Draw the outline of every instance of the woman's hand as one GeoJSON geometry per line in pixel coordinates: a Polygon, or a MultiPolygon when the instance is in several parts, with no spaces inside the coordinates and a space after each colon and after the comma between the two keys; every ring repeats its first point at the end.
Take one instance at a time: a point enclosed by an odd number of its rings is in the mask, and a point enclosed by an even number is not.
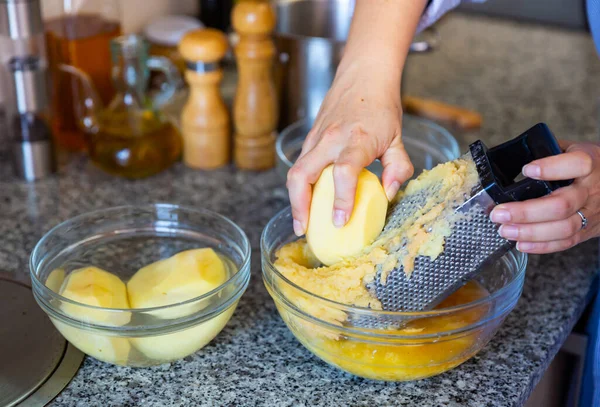
{"type": "Polygon", "coordinates": [[[600,146],[592,143],[564,143],[560,145],[566,153],[534,161],[523,168],[523,174],[529,178],[552,181],[557,180],[574,179],[573,184],[557,190],[548,196],[527,201],[502,204],[495,207],[491,214],[492,221],[500,224],[499,233],[506,239],[516,241],[518,251],[540,254],[562,251],[600,234],[600,146]],[[582,217],[576,211],[581,212],[587,219],[587,227],[583,229],[582,217]]]}
{"type": "Polygon", "coordinates": [[[345,226],[353,210],[358,174],[365,167],[379,157],[384,167],[382,182],[388,198],[394,197],[402,183],[412,175],[413,169],[401,140],[401,124],[400,81],[406,56],[427,0],[372,0],[356,3],[351,27],[346,47],[332,86],[325,98],[311,130],[307,136],[300,156],[288,173],[288,186],[294,221],[294,230],[297,235],[304,235],[308,222],[312,186],[318,179],[323,169],[334,162],[335,197],[332,218],[334,226],[345,226]]]}
{"type": "Polygon", "coordinates": [[[297,234],[303,234],[307,223],[311,197],[311,189],[325,167],[334,162],[335,199],[332,216],[334,225],[340,227],[347,223],[353,208],[358,175],[361,170],[372,163],[376,158],[380,158],[383,166],[382,183],[389,200],[395,196],[401,184],[413,174],[413,168],[401,140],[401,111],[398,85],[394,92],[385,82],[366,78],[357,66],[358,72],[346,71],[339,74],[324,101],[313,127],[307,136],[300,156],[288,174],[288,185],[295,223],[294,228],[297,234]]]}

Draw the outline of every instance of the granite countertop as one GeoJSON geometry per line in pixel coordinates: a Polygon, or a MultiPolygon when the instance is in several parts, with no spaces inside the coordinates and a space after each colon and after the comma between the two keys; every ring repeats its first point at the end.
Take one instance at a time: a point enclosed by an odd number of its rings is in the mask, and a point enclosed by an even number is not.
{"type": "MultiPolygon", "coordinates": [[[[247,232],[253,245],[251,283],[230,323],[210,345],[185,360],[147,369],[116,367],[86,358],[78,374],[51,405],[58,406],[167,406],[171,405],[292,406],[345,405],[462,406],[522,406],[579,317],[589,297],[591,283],[597,271],[598,245],[594,240],[562,254],[531,256],[522,298],[488,346],[474,358],[455,369],[436,377],[412,383],[382,383],[360,379],[330,367],[302,347],[285,327],[263,285],[260,274],[259,235],[265,224],[278,210],[288,204],[283,180],[273,171],[260,173],[238,172],[231,168],[210,172],[191,171],[180,165],[148,180],[129,182],[102,174],[83,159],[72,159],[56,177],[29,185],[14,181],[6,160],[0,160],[0,270],[16,273],[28,273],[28,255],[39,238],[52,226],[75,215],[107,206],[162,201],[207,208],[229,216],[247,232]]],[[[485,116],[482,130],[458,136],[463,149],[478,137],[491,145],[513,137],[538,121],[546,121],[559,138],[597,140],[597,99],[600,94],[600,63],[589,38],[583,33],[456,14],[439,24],[442,42],[437,53],[413,56],[407,69],[405,91],[415,96],[428,97],[478,110],[485,116]]]]}

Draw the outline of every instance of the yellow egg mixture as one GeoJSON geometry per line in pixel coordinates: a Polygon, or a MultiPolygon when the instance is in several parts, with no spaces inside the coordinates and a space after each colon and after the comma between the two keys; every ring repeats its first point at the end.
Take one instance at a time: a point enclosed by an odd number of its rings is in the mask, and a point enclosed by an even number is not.
{"type": "MultiPolygon", "coordinates": [[[[303,238],[279,248],[274,266],[289,280],[309,292],[339,303],[378,310],[382,309],[381,303],[365,286],[376,278],[378,267],[382,270],[382,283],[385,283],[386,274],[401,263],[408,276],[414,268],[414,261],[417,256],[427,256],[434,260],[443,250],[445,238],[450,235],[453,223],[460,215],[455,214],[454,208],[466,198],[478,181],[477,170],[470,159],[459,159],[439,165],[430,171],[425,171],[417,178],[408,183],[395,199],[401,199],[435,186],[437,193],[433,194],[421,208],[406,218],[402,225],[384,232],[357,256],[347,258],[330,266],[321,266],[303,238]],[[392,250],[402,240],[408,242],[402,251],[392,250]]],[[[399,330],[378,331],[385,334],[403,336],[392,345],[349,335],[338,330],[297,317],[281,304],[277,304],[284,320],[304,345],[326,361],[360,376],[386,380],[410,380],[438,374],[463,362],[474,354],[470,350],[482,331],[440,337],[435,334],[459,329],[474,323],[486,314],[488,307],[482,306],[443,316],[413,320],[399,330]],[[432,334],[436,338],[412,340],[405,337],[432,334]]],[[[306,313],[336,326],[343,326],[348,318],[345,312],[315,299],[288,285],[278,287],[287,299],[306,313]]],[[[471,281],[444,301],[438,308],[467,303],[490,295],[483,287],[471,281]]]]}

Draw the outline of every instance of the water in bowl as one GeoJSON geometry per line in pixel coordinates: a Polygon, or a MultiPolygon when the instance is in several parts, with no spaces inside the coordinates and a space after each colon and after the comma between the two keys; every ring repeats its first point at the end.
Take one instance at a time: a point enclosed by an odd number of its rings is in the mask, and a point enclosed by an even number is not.
{"type": "MultiPolygon", "coordinates": [[[[83,307],[71,307],[72,320],[51,317],[52,322],[68,341],[85,353],[105,362],[129,366],[148,366],[180,359],[201,349],[217,335],[229,320],[235,308],[236,303],[206,320],[198,319],[197,323],[192,322],[196,315],[207,309],[215,308],[223,295],[230,296],[225,291],[236,288],[229,285],[212,295],[174,314],[159,310],[132,313],[125,310],[121,311],[117,319],[97,314],[83,307]],[[168,328],[175,322],[186,320],[179,329],[168,328]],[[106,331],[93,325],[110,325],[106,331]],[[154,327],[151,331],[140,333],[145,327],[154,327]]],[[[206,247],[207,236],[195,236],[197,232],[180,230],[175,235],[167,233],[163,236],[158,236],[155,228],[145,234],[139,228],[127,232],[93,236],[67,248],[57,255],[45,266],[46,270],[63,270],[59,279],[64,280],[72,271],[85,267],[94,266],[118,276],[124,284],[141,268],[156,261],[168,258],[182,251],[206,247]]],[[[221,245],[215,239],[213,248],[225,266],[228,280],[239,271],[234,260],[239,254],[221,245]]],[[[48,272],[45,282],[54,292],[60,292],[61,283],[48,272]]],[[[70,304],[60,303],[57,307],[64,310],[70,304]]]]}

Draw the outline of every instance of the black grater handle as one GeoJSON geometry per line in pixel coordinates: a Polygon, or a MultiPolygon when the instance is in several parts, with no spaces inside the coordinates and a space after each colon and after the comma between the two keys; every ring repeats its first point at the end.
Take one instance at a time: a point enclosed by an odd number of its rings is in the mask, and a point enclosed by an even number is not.
{"type": "Polygon", "coordinates": [[[471,154],[477,168],[481,185],[497,204],[513,201],[522,201],[542,197],[561,187],[571,184],[574,180],[552,181],[546,181],[524,178],[518,181],[514,180],[521,174],[523,166],[535,160],[562,153],[557,141],[546,124],[540,122],[514,139],[489,149],[479,140],[470,145],[471,154]]]}

